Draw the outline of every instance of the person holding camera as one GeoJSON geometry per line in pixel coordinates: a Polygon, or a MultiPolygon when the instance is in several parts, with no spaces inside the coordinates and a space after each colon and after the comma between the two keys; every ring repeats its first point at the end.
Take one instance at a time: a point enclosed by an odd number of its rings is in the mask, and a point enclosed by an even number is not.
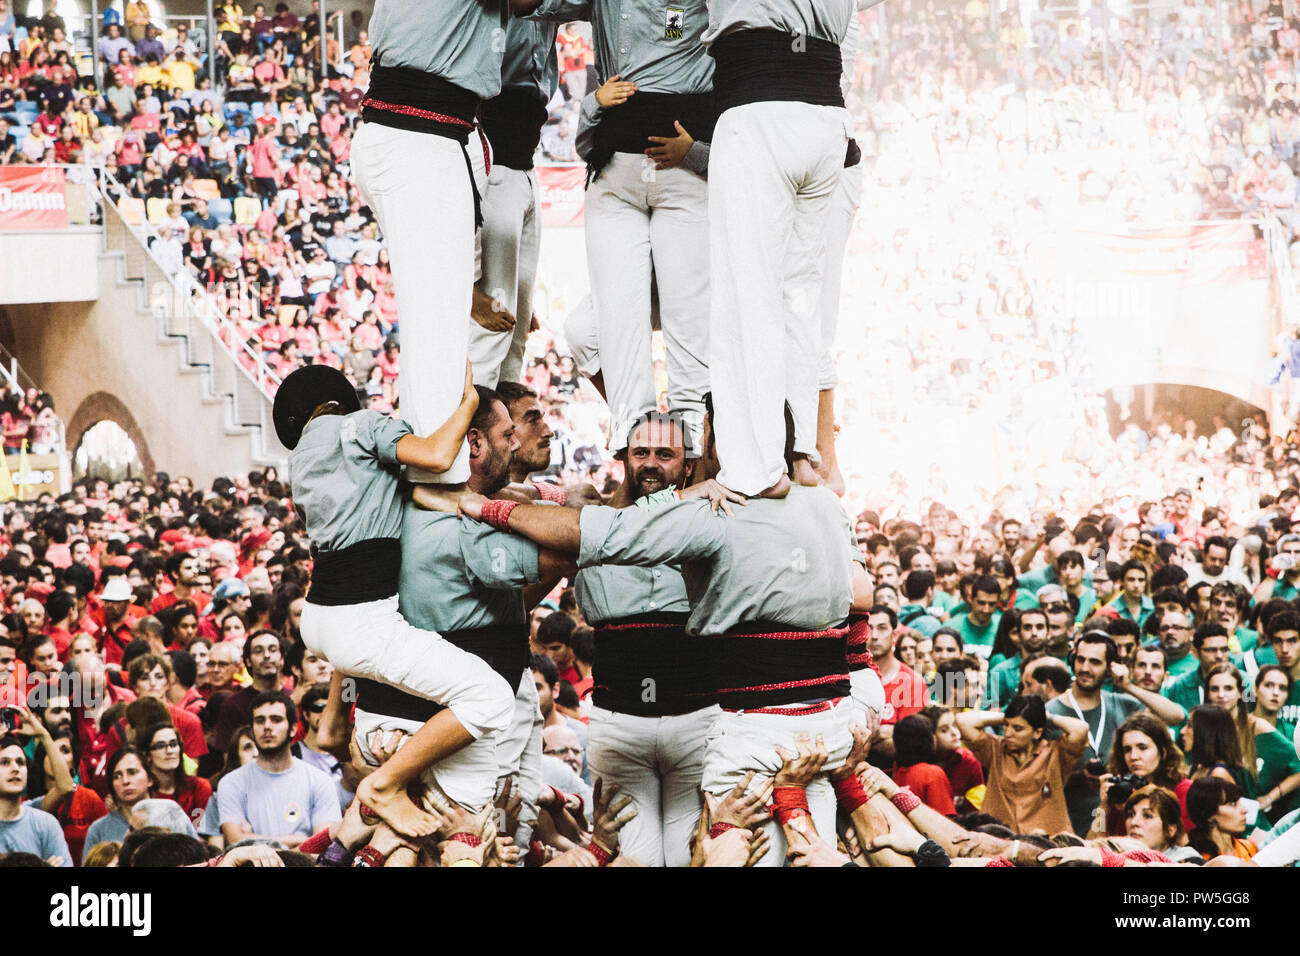
{"type": "Polygon", "coordinates": [[[1099,774],[1099,806],[1093,817],[1088,838],[1126,835],[1129,812],[1128,801],[1137,791],[1152,786],[1176,793],[1181,786],[1185,790],[1182,753],[1177,748],[1168,728],[1148,712],[1139,712],[1130,717],[1116,730],[1115,741],[1104,773],[1099,774]]]}
{"type": "Polygon", "coordinates": [[[1128,667],[1119,661],[1117,648],[1112,638],[1103,631],[1089,630],[1078,638],[1068,660],[1076,678],[1073,687],[1047,705],[1048,715],[1069,716],[1085,721],[1088,727],[1086,746],[1066,787],[1066,799],[1075,833],[1087,833],[1093,815],[1100,805],[1099,790],[1101,773],[1110,757],[1117,727],[1145,707],[1166,725],[1177,726],[1187,718],[1182,707],[1156,693],[1139,687],[1131,681],[1128,667]],[[1111,680],[1115,691],[1103,690],[1107,678],[1111,680]]]}
{"type": "Polygon", "coordinates": [[[1285,534],[1278,540],[1275,553],[1269,563],[1271,571],[1276,572],[1276,576],[1269,576],[1264,579],[1254,593],[1254,603],[1259,605],[1273,598],[1291,600],[1300,595],[1300,534],[1285,534]]]}

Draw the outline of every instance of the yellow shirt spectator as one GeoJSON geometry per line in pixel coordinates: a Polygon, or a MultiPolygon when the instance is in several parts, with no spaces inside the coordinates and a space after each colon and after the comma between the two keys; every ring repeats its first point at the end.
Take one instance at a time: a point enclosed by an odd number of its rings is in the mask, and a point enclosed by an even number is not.
{"type": "Polygon", "coordinates": [[[77,111],[72,114],[70,122],[73,126],[78,138],[84,141],[90,138],[92,131],[100,126],[98,117],[92,112],[85,112],[77,111]]]}
{"type": "Polygon", "coordinates": [[[161,88],[165,78],[164,72],[160,64],[153,63],[145,63],[137,68],[136,75],[136,87],[146,84],[152,85],[156,90],[161,88]]]}
{"type": "Polygon", "coordinates": [[[163,71],[167,79],[169,89],[178,88],[186,92],[196,89],[195,78],[195,70],[186,60],[170,59],[165,65],[163,71]]]}

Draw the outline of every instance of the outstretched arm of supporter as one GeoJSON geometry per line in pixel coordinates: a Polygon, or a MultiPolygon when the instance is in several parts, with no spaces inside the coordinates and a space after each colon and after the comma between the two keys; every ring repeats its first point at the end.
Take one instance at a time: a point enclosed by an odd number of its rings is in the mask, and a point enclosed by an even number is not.
{"type": "Polygon", "coordinates": [[[400,463],[438,473],[448,471],[454,462],[478,405],[478,396],[473,384],[471,367],[467,364],[464,391],[462,401],[449,419],[431,435],[423,438],[415,435],[407,435],[398,440],[396,447],[396,457],[400,463]]]}
{"type": "Polygon", "coordinates": [[[76,790],[76,786],[66,763],[59,755],[49,730],[24,706],[18,706],[22,720],[21,732],[34,737],[48,756],[52,772],[48,790],[42,801],[41,809],[48,813],[54,813],[59,804],[76,790]]]}
{"type": "MultiPolygon", "coordinates": [[[[651,509],[629,508],[587,507],[577,510],[544,505],[516,505],[509,513],[508,526],[511,531],[525,536],[546,548],[577,553],[579,567],[600,563],[652,566],[707,559],[717,552],[723,542],[723,522],[728,518],[711,515],[708,501],[698,500],[651,509]]],[[[476,495],[463,495],[460,500],[460,513],[481,521],[485,499],[476,495]]]]}
{"type": "MultiPolygon", "coordinates": [[[[545,549],[576,555],[581,543],[580,511],[543,504],[516,504],[508,518],[509,530],[527,537],[545,549]]],[[[478,521],[483,521],[483,506],[487,503],[487,499],[474,493],[460,497],[459,508],[461,514],[478,521]]],[[[539,555],[539,570],[541,562],[539,555]]]]}
{"type": "MultiPolygon", "coordinates": [[[[969,844],[970,832],[923,802],[919,801],[906,812],[907,822],[927,838],[936,842],[951,856],[957,856],[960,850],[969,844]]],[[[878,794],[891,801],[900,788],[885,772],[875,767],[865,767],[860,774],[865,792],[874,796],[878,794]]],[[[891,802],[889,807],[898,813],[902,813],[891,802]]]]}
{"type": "Polygon", "coordinates": [[[1135,697],[1161,721],[1171,727],[1179,725],[1187,719],[1187,713],[1180,705],[1158,693],[1144,689],[1131,682],[1128,666],[1117,662],[1111,665],[1111,678],[1117,690],[1135,697]]]}

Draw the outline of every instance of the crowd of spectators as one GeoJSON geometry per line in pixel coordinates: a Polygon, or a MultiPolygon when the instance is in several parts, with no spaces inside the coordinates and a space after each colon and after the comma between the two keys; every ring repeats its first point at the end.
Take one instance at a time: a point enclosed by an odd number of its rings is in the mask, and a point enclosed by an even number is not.
{"type": "MultiPolygon", "coordinates": [[[[1075,318],[1027,263],[1027,238],[1060,222],[1150,223],[1273,212],[1290,228],[1300,126],[1293,94],[1300,27],[1269,7],[1227,6],[1228,43],[1215,43],[1213,18],[1190,3],[1162,22],[1114,17],[1104,63],[1105,10],[1064,23],[1044,5],[1025,30],[1013,10],[991,31],[987,6],[899,0],[882,27],[872,10],[851,101],[868,170],[841,316],[840,454],[875,595],[868,645],[887,692],[886,714],[852,758],[870,808],[844,832],[790,840],[798,864],[1130,865],[1229,858],[1291,864],[1300,808],[1300,449],[1292,436],[1270,437],[1265,422],[1216,419],[1209,430],[1170,407],[1112,437],[1101,404],[1081,401],[1090,372],[1073,347],[1075,318]],[[1004,484],[980,470],[999,448],[962,443],[975,421],[1004,426],[1012,460],[1033,443],[1054,452],[1004,484]]],[[[285,484],[269,471],[196,487],[186,478],[78,483],[70,494],[7,507],[0,544],[0,706],[0,852],[81,865],[198,863],[225,849],[225,863],[309,863],[324,830],[346,835],[361,767],[326,746],[348,718],[328,707],[329,666],[306,651],[297,628],[312,560],[285,484]]],[[[219,95],[191,39],[130,17],[105,29],[103,93],[66,73],[66,33],[55,23],[0,26],[0,113],[31,122],[0,125],[0,161],[85,162],[108,170],[156,225],[155,257],[209,289],[226,317],[227,346],[249,346],[282,375],[308,361],[343,368],[374,408],[395,412],[401,334],[386,251],[350,180],[347,151],[371,51],[357,19],[320,78],[314,24],[279,7],[220,7],[219,95]]],[[[587,788],[585,715],[593,668],[591,636],[567,591],[532,616],[532,665],[546,719],[547,817],[535,847],[493,849],[504,858],[582,860],[575,834],[595,829],[616,846],[618,810],[587,788]]],[[[545,327],[531,336],[524,382],[541,395],[555,439],[551,469],[611,492],[623,474],[604,449],[608,413],[545,327]]],[[[589,86],[590,40],[581,26],[560,31],[561,86],[542,152],[566,162],[574,106],[589,86]]],[[[697,850],[703,863],[744,863],[763,848],[709,825],[727,821],[743,834],[763,811],[739,799],[705,809],[697,850]]],[[[47,396],[5,395],[5,448],[36,443],[47,396]]],[[[823,755],[812,749],[787,761],[778,785],[796,788],[823,755]]]]}
{"type": "Polygon", "coordinates": [[[62,423],[55,411],[52,397],[34,387],[24,390],[7,381],[0,389],[0,431],[3,435],[4,454],[18,454],[25,449],[40,456],[58,451],[62,443],[62,423]]]}
{"type": "MultiPolygon", "coordinates": [[[[1270,476],[1230,511],[1183,487],[1133,505],[1097,502],[1083,511],[998,509],[971,527],[937,503],[918,522],[859,515],[857,535],[875,586],[866,642],[887,694],[879,728],[864,728],[851,759],[869,804],[877,793],[902,816],[878,806],[841,833],[790,841],[795,863],[894,865],[1143,865],[1228,858],[1288,865],[1298,857],[1293,828],[1300,815],[1300,451],[1279,443],[1267,452],[1270,476]]],[[[274,470],[195,487],[186,477],[78,482],[70,494],[6,506],[0,553],[0,852],[33,863],[136,866],[208,862],[306,865],[335,835],[364,834],[352,795],[366,768],[330,743],[349,736],[347,708],[330,702],[331,667],[304,647],[298,627],[311,565],[301,522],[274,470]]],[[[589,864],[574,837],[593,827],[614,847],[622,803],[600,795],[586,763],[586,709],[600,661],[570,590],[541,603],[531,617],[532,666],[544,717],[544,822],[532,847],[497,846],[501,860],[589,864]]],[[[738,848],[706,832],[721,820],[752,829],[766,809],[737,795],[707,808],[697,850],[705,865],[741,864],[762,851],[761,840],[738,848]]],[[[800,787],[827,759],[811,743],[807,753],[790,755],[775,785],[800,787]]],[[[449,809],[448,827],[482,825],[449,809]]],[[[1231,438],[1241,455],[1260,440],[1231,438]]]]}
{"type": "MultiPolygon", "coordinates": [[[[841,412],[841,464],[858,503],[886,498],[916,506],[933,493],[974,519],[993,505],[1003,483],[1040,484],[1047,495],[1078,488],[1085,503],[1118,477],[1141,478],[1110,439],[1097,384],[1120,343],[1089,334],[1064,266],[1044,267],[1034,254],[1045,242],[1084,230],[1108,233],[1219,218],[1277,216],[1295,253],[1296,116],[1294,40],[1300,36],[1292,13],[1258,3],[1224,4],[1224,44],[1215,43],[1215,7],[1186,2],[1166,17],[1111,15],[1109,62],[1102,62],[1105,15],[1099,2],[1084,16],[1069,18],[1044,2],[1026,23],[1015,9],[1001,11],[992,30],[987,3],[956,5],[908,0],[866,12],[868,42],[849,99],[868,169],[846,267],[838,338],[841,412]],[[872,454],[879,442],[898,451],[889,457],[872,454]]],[[[1183,421],[1169,413],[1163,418],[1181,435],[1183,421]]]]}

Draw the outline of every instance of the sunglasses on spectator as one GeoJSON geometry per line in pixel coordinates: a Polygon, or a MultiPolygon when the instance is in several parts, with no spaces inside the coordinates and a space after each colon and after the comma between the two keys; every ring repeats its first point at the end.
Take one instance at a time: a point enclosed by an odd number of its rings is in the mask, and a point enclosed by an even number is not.
{"type": "Polygon", "coordinates": [[[157,741],[152,744],[150,748],[151,751],[160,751],[174,749],[180,749],[181,745],[177,739],[165,741],[157,741]]]}
{"type": "Polygon", "coordinates": [[[327,706],[326,702],[322,701],[314,704],[308,709],[309,712],[314,713],[323,713],[327,706]]]}

